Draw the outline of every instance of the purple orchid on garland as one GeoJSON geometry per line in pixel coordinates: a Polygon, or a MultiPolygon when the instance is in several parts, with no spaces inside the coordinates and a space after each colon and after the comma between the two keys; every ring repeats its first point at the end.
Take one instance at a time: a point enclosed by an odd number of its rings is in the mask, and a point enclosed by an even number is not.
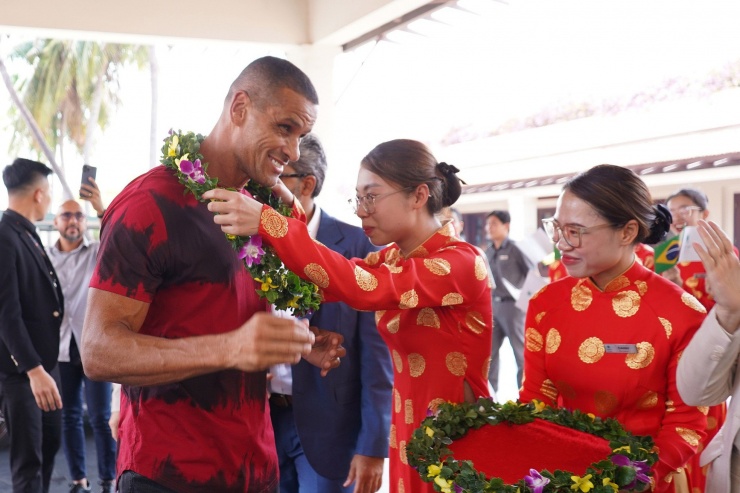
{"type": "Polygon", "coordinates": [[[635,479],[626,486],[628,488],[634,488],[637,484],[639,482],[646,484],[650,484],[650,478],[648,475],[650,471],[650,466],[643,460],[634,461],[625,455],[621,454],[615,454],[610,459],[615,465],[634,469],[635,475],[635,479]]]}
{"type": "Polygon", "coordinates": [[[532,493],[542,493],[546,485],[550,483],[550,479],[542,476],[538,471],[534,469],[530,469],[529,475],[525,476],[524,480],[527,486],[531,489],[532,493]]]}
{"type": "Polygon", "coordinates": [[[195,182],[200,184],[204,184],[206,180],[202,165],[201,164],[201,160],[197,159],[193,162],[192,162],[184,158],[180,160],[179,165],[180,171],[185,175],[191,180],[195,182]]]}
{"type": "Polygon", "coordinates": [[[253,264],[259,264],[265,252],[262,248],[262,237],[258,235],[252,235],[244,246],[242,246],[238,254],[239,259],[243,259],[247,267],[252,267],[253,264]]]}

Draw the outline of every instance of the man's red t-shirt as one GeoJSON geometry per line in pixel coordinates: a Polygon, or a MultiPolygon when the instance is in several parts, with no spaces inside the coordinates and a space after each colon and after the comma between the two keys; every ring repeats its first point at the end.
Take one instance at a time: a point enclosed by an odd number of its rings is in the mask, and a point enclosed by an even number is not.
{"type": "MultiPolygon", "coordinates": [[[[169,339],[226,332],[238,328],[256,312],[267,308],[255,293],[256,285],[213,219],[213,214],[190,194],[183,195],[184,188],[167,168],[160,166],[133,180],[110,205],[103,225],[98,263],[91,282],[92,287],[149,303],[149,310],[139,333],[169,339]]],[[[232,370],[212,373],[166,385],[140,387],[124,386],[122,392],[119,453],[117,467],[118,474],[131,470],[178,492],[213,492],[234,493],[275,491],[278,483],[278,468],[272,428],[266,403],[266,372],[246,373],[232,370]]]]}

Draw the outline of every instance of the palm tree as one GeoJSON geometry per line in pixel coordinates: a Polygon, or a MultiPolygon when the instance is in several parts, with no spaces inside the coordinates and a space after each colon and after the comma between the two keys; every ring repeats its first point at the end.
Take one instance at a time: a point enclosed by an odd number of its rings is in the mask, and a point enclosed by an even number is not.
{"type": "MultiPolygon", "coordinates": [[[[24,60],[32,66],[34,72],[29,78],[17,81],[18,92],[22,93],[22,102],[15,101],[17,110],[23,115],[25,108],[35,119],[49,147],[58,151],[61,164],[60,177],[64,172],[64,142],[69,141],[73,143],[85,162],[89,162],[98,130],[104,130],[118,105],[119,76],[121,67],[133,62],[141,68],[150,57],[147,47],[117,44],[102,44],[93,42],[45,39],[23,43],[17,46],[11,54],[11,58],[24,60]]],[[[17,148],[22,142],[29,142],[34,131],[20,119],[16,119],[15,133],[10,145],[17,148]]],[[[43,148],[38,139],[34,136],[37,146],[43,148]]]]}

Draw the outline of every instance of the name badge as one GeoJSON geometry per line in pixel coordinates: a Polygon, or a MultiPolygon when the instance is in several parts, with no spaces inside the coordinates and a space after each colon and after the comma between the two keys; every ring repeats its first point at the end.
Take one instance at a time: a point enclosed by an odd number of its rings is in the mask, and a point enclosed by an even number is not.
{"type": "Polygon", "coordinates": [[[504,254],[499,257],[500,260],[508,260],[509,256],[505,254],[504,254]]]}
{"type": "Polygon", "coordinates": [[[638,352],[635,344],[606,344],[604,345],[606,353],[627,354],[635,354],[638,352]]]}

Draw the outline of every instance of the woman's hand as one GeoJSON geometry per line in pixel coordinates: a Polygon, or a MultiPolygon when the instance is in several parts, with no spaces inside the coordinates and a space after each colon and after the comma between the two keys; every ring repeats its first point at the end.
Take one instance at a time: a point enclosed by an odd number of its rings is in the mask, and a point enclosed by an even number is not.
{"type": "Polygon", "coordinates": [[[706,284],[717,305],[716,310],[717,319],[722,327],[730,333],[734,333],[740,324],[740,261],[734,254],[732,242],[716,223],[709,221],[699,220],[698,231],[706,247],[706,249],[694,242],[694,246],[706,270],[706,284]]]}
{"type": "Polygon", "coordinates": [[[250,236],[258,232],[262,208],[262,204],[256,200],[238,192],[221,189],[212,189],[203,194],[203,199],[212,200],[208,204],[208,209],[215,213],[214,222],[219,225],[224,233],[241,236],[250,236]]]}

